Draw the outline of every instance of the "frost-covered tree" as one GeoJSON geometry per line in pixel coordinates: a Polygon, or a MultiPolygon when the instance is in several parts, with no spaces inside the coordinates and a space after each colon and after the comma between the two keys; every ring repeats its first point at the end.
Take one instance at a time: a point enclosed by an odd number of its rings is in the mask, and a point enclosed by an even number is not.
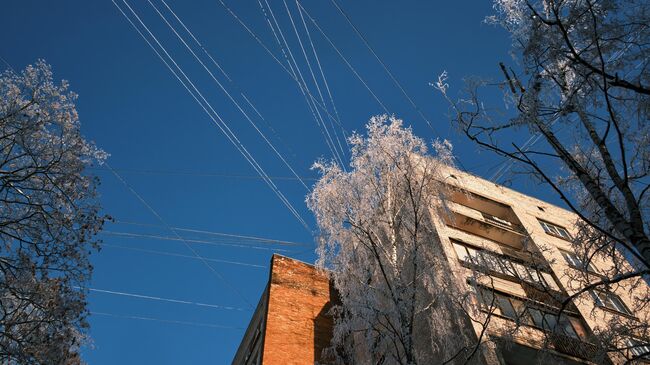
{"type": "MultiPolygon", "coordinates": [[[[598,278],[585,272],[576,279],[570,300],[598,287],[610,289],[624,284],[642,289],[633,311],[650,308],[650,293],[640,280],[644,275],[649,283],[650,238],[650,3],[645,0],[495,0],[496,15],[487,19],[511,32],[515,60],[513,68],[500,64],[505,80],[499,84],[472,78],[458,101],[450,97],[444,73],[435,85],[451,104],[455,121],[466,135],[480,146],[514,162],[518,170],[550,186],[579,217],[580,232],[573,243],[586,267],[596,256],[609,261],[613,268],[598,278]],[[505,109],[488,102],[485,89],[495,85],[501,89],[505,98],[505,109]],[[621,256],[626,255],[635,265],[633,270],[621,256]]],[[[647,324],[631,330],[629,323],[614,323],[602,331],[605,337],[621,339],[631,335],[647,339],[650,335],[647,324]]],[[[630,358],[629,345],[620,352],[630,358]]]]}
{"type": "Polygon", "coordinates": [[[101,213],[96,197],[97,178],[84,174],[84,169],[93,162],[102,161],[106,155],[81,137],[75,103],[76,95],[69,91],[66,81],[57,86],[53,81],[51,68],[43,60],[19,73],[9,70],[0,74],[0,364],[80,364],[79,348],[87,327],[85,294],[76,288],[85,286],[91,272],[88,255],[99,246],[95,235],[101,228],[105,218],[101,213]]]}
{"type": "Polygon", "coordinates": [[[466,289],[457,287],[450,274],[450,267],[444,255],[434,222],[445,211],[442,167],[451,164],[451,147],[447,142],[435,143],[436,156],[428,155],[426,144],[396,119],[384,116],[371,119],[367,127],[367,138],[355,133],[350,139],[352,147],[351,170],[346,172],[334,163],[316,163],[316,167],[323,175],[306,201],[316,217],[321,234],[318,248],[319,266],[330,270],[342,303],[334,309],[335,327],[332,345],[325,353],[329,361],[339,363],[411,364],[454,363],[481,363],[482,355],[467,315],[471,304],[466,289]]]}

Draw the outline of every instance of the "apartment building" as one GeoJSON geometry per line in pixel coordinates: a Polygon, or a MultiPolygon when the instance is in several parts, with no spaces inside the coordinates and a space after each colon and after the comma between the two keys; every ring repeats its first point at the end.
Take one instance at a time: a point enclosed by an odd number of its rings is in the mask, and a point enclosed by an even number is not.
{"type": "MultiPolygon", "coordinates": [[[[647,340],[631,337],[617,340],[616,346],[627,350],[607,352],[593,342],[593,331],[615,317],[634,326],[648,320],[648,310],[632,313],[636,296],[647,294],[648,286],[639,278],[634,286],[622,283],[607,290],[601,288],[587,291],[578,299],[565,304],[565,299],[583,285],[576,285],[576,277],[586,276],[590,282],[598,282],[612,264],[597,256],[585,267],[579,255],[574,252],[571,241],[576,233],[574,223],[578,217],[571,212],[469,174],[450,170],[448,182],[453,186],[449,195],[451,214],[442,218],[438,230],[457,278],[475,288],[478,305],[484,311],[493,311],[487,335],[493,338],[508,337],[510,343],[496,350],[496,356],[502,364],[530,364],[542,355],[537,348],[546,347],[545,356],[553,357],[553,362],[571,364],[592,362],[622,364],[637,356],[650,353],[647,340]]],[[[483,329],[475,323],[477,333],[483,329]]],[[[636,361],[645,362],[643,357],[636,361]]]]}
{"type": "MultiPolygon", "coordinates": [[[[648,293],[649,287],[639,279],[636,287],[621,282],[610,288],[585,291],[579,300],[564,302],[575,290],[575,273],[588,273],[587,279],[596,282],[612,263],[596,257],[586,267],[570,245],[577,230],[573,226],[577,216],[568,211],[469,174],[450,169],[446,181],[449,187],[449,212],[434,222],[452,272],[458,284],[471,292],[475,309],[491,317],[486,331],[480,321],[471,321],[477,339],[488,340],[495,345],[482,352],[485,362],[506,365],[536,364],[541,358],[544,363],[573,364],[605,363],[626,364],[633,357],[637,363],[650,363],[648,340],[635,337],[633,331],[628,337],[616,339],[620,352],[606,351],[594,341],[593,332],[614,317],[632,325],[642,324],[650,318],[649,309],[633,312],[635,298],[648,293]]],[[[233,364],[308,364],[318,360],[331,335],[332,321],[327,312],[337,297],[326,274],[309,265],[275,255],[272,261],[269,283],[235,358],[233,364]]]]}

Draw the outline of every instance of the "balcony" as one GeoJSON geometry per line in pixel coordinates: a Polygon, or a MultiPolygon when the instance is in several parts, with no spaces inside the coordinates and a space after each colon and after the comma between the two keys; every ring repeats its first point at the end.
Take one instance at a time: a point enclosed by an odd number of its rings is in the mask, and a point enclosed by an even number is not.
{"type": "Polygon", "coordinates": [[[519,224],[508,221],[484,212],[481,212],[484,222],[489,223],[504,229],[516,232],[521,234],[526,235],[527,233],[523,227],[519,224]]]}
{"type": "MultiPolygon", "coordinates": [[[[521,365],[536,364],[540,363],[540,350],[536,348],[531,347],[517,343],[513,343],[507,340],[500,340],[499,345],[503,358],[506,364],[521,365]]],[[[584,365],[584,362],[576,359],[563,356],[557,354],[549,353],[545,355],[546,357],[547,363],[558,365],[584,365]]]]}
{"type": "Polygon", "coordinates": [[[527,235],[522,226],[517,223],[489,214],[456,202],[450,202],[451,214],[446,219],[446,224],[460,230],[507,245],[517,250],[521,250],[527,235]]]}
{"type": "Polygon", "coordinates": [[[558,308],[549,306],[545,303],[537,303],[528,298],[519,297],[492,289],[486,286],[479,286],[479,292],[483,311],[497,316],[540,331],[552,349],[560,353],[587,360],[603,363],[604,359],[597,359],[604,354],[599,347],[587,341],[590,337],[588,330],[578,313],[567,309],[560,314],[558,308]]]}
{"type": "Polygon", "coordinates": [[[565,354],[582,359],[598,362],[602,362],[602,358],[600,361],[595,361],[601,356],[598,346],[572,337],[556,333],[548,333],[550,342],[556,351],[565,354]]]}

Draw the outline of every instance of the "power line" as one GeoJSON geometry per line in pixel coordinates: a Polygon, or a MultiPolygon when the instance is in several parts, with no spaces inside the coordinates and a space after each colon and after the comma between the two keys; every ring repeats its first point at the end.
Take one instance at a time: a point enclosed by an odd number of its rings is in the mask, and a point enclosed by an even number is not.
{"type": "MultiPolygon", "coordinates": [[[[195,256],[179,254],[165,251],[154,250],[148,249],[144,249],[135,247],[116,245],[112,244],[102,243],[101,246],[102,248],[107,247],[133,251],[166,256],[177,257],[192,259],[200,259],[195,256]]],[[[244,266],[266,269],[266,266],[235,261],[225,260],[220,259],[208,258],[204,257],[204,260],[212,262],[244,266]]]]}
{"type": "MultiPolygon", "coordinates": [[[[320,130],[333,157],[338,163],[342,164],[342,160],[336,151],[333,142],[329,136],[325,123],[317,107],[315,106],[313,98],[311,100],[307,95],[312,95],[308,85],[292,52],[288,42],[272,9],[267,0],[263,0],[273,21],[272,24],[260,0],[258,0],[263,13],[267,17],[267,21],[276,40],[285,58],[294,77],[299,84],[299,88],[319,129],[320,130]],[[278,29],[276,34],[273,24],[278,29]]],[[[298,35],[299,43],[300,39],[298,35]]]]}
{"type": "Polygon", "coordinates": [[[12,67],[10,63],[5,60],[2,56],[0,56],[0,60],[12,71],[15,72],[14,68],[12,67]]]}
{"type": "Polygon", "coordinates": [[[199,322],[194,322],[174,320],[163,319],[151,317],[140,316],[126,315],[122,315],[111,313],[106,312],[90,311],[90,315],[97,315],[113,317],[115,318],[130,319],[159,322],[164,323],[186,325],[201,327],[205,327],[221,329],[243,330],[245,328],[231,326],[227,326],[207,323],[199,322]]]}
{"type": "Polygon", "coordinates": [[[223,68],[215,59],[212,55],[195,36],[171,8],[165,0],[161,0],[161,1],[169,11],[202,50],[211,61],[221,72],[224,76],[237,91],[250,107],[267,126],[273,134],[287,149],[294,157],[297,157],[291,148],[280,136],[252,102],[244,92],[226,72],[223,68]]]}
{"type": "Polygon", "coordinates": [[[390,113],[384,104],[372,90],[365,81],[342,53],[339,49],[330,38],[318,24],[315,20],[305,8],[298,1],[297,3],[298,6],[310,20],[327,41],[330,45],[353,73],[360,81],[384,110],[387,114],[390,113]]]}
{"type": "MultiPolygon", "coordinates": [[[[184,176],[210,177],[257,180],[264,178],[258,175],[231,174],[214,172],[195,172],[189,171],[167,170],[135,169],[137,168],[114,168],[116,171],[126,173],[132,173],[148,175],[161,175],[184,176]]],[[[294,180],[298,180],[298,178],[293,176],[269,176],[270,179],[275,180],[285,180],[289,181],[294,180]]],[[[299,176],[300,179],[304,181],[317,181],[319,178],[307,176],[299,176]]],[[[88,167],[89,170],[104,171],[110,171],[110,169],[98,167],[88,167]]]]}
{"type": "MultiPolygon", "coordinates": [[[[226,306],[213,304],[209,304],[184,300],[173,299],[155,296],[132,293],[117,291],[101,289],[93,288],[85,288],[85,290],[92,292],[115,295],[149,300],[180,304],[191,305],[226,310],[245,311],[245,309],[236,307],[226,306]]],[[[76,287],[78,289],[82,288],[76,287]]]]}
{"type": "MultiPolygon", "coordinates": [[[[177,231],[191,232],[196,233],[200,233],[210,235],[219,236],[239,239],[243,241],[249,240],[258,243],[265,243],[285,245],[289,245],[304,246],[304,243],[295,242],[291,241],[266,238],[254,236],[247,235],[243,235],[196,229],[175,227],[170,228],[177,231]]],[[[165,228],[165,227],[158,225],[127,221],[120,220],[116,220],[115,223],[119,223],[123,224],[147,227],[152,227],[165,228]]]]}
{"type": "MultiPolygon", "coordinates": [[[[227,96],[232,103],[236,106],[239,111],[253,127],[266,143],[299,181],[300,181],[307,191],[309,191],[308,187],[297,174],[294,169],[284,157],[258,127],[223,85],[214,75],[210,70],[187,43],[183,37],[177,32],[175,28],[150,0],[147,1],[164,22],[172,31],[197,61],[211,77],[211,78],[227,96]]],[[[191,31],[189,30],[172,9],[163,1],[163,2],[167,8],[202,49],[206,54],[207,51],[201,44],[191,31]]],[[[228,78],[227,74],[223,70],[217,63],[217,68],[228,78]]],[[[216,64],[215,58],[211,58],[214,63],[216,64]]]]}
{"type": "Polygon", "coordinates": [[[404,88],[394,75],[389,69],[385,62],[382,60],[371,46],[366,38],[351,20],[347,14],[339,5],[335,0],[331,0],[331,1],[362,41],[366,47],[372,54],[389,76],[393,82],[407,99],[413,108],[417,111],[420,116],[428,125],[434,133],[439,134],[435,129],[429,120],[424,114],[404,88]]]}
{"type": "MultiPolygon", "coordinates": [[[[263,14],[279,47],[281,52],[288,64],[290,72],[290,76],[292,76],[298,85],[300,89],[304,96],[303,86],[301,82],[297,79],[297,75],[293,65],[290,60],[284,45],[280,39],[276,31],[274,26],[271,22],[271,18],[267,15],[270,13],[272,14],[272,10],[267,2],[265,1],[269,10],[268,9],[268,14],[261,0],[258,0],[258,3],[263,14]]],[[[274,17],[273,17],[275,24],[279,29],[279,25],[274,17]]],[[[265,49],[275,58],[273,54],[264,46],[265,49]]],[[[248,31],[250,29],[240,22],[248,31]]],[[[284,67],[284,65],[276,59],[280,65],[284,67]]],[[[231,12],[231,15],[235,14],[231,12]]],[[[222,3],[222,5],[226,5],[222,3]]]]}
{"type": "MultiPolygon", "coordinates": [[[[290,250],[268,247],[253,246],[248,244],[240,244],[225,242],[210,241],[206,240],[189,239],[176,235],[176,237],[164,236],[147,234],[124,232],[119,232],[106,230],[102,230],[101,234],[116,236],[130,238],[143,238],[170,241],[179,241],[187,243],[188,242],[218,246],[225,246],[261,250],[284,252],[293,252],[290,250]]],[[[175,232],[171,227],[170,230],[175,232]]],[[[232,242],[240,242],[238,241],[229,241],[232,242]]]]}
{"type": "MultiPolygon", "coordinates": [[[[380,64],[393,82],[406,98],[422,119],[426,122],[429,127],[437,136],[441,134],[434,128],[432,124],[419,107],[390,70],[386,64],[378,55],[358,28],[354,25],[349,17],[335,0],[331,0],[335,6],[344,17],[350,26],[354,29],[355,33],[359,36],[364,44],[369,50],[380,64]]],[[[296,0],[299,10],[304,11],[307,16],[323,36],[330,44],[344,61],[349,68],[381,105],[385,109],[386,113],[389,113],[386,107],[381,102],[367,84],[339,50],[331,39],[327,35],[324,31],[302,5],[299,0],[296,0]]],[[[463,170],[467,171],[467,170],[461,160],[457,156],[452,156],[463,170]]]]}
{"type": "Polygon", "coordinates": [[[221,117],[203,95],[196,87],[192,81],[186,74],[137,14],[130,6],[126,0],[122,0],[139,23],[145,30],[178,71],[178,72],[172,67],[156,48],[120,7],[115,0],[111,0],[125,18],[136,31],[181,84],[219,129],[254,169],[264,180],[271,189],[287,208],[308,232],[312,232],[308,225],[293,206],[275,184],[268,177],[266,173],[255,159],[232,131],[221,117]],[[183,77],[179,76],[179,72],[183,77]]]}
{"type": "MultiPolygon", "coordinates": [[[[243,295],[241,292],[234,287],[215,269],[210,265],[208,261],[203,258],[192,246],[173,230],[170,231],[183,242],[186,247],[191,251],[193,255],[200,259],[203,264],[220,280],[243,300],[247,304],[252,308],[253,306],[243,295]]],[[[130,186],[123,177],[113,170],[111,170],[118,180],[145,206],[156,218],[161,224],[169,228],[169,226],[156,210],[151,206],[139,195],[135,189],[130,186]]],[[[106,161],[106,166],[111,169],[110,165],[106,161]]]]}
{"type": "MultiPolygon", "coordinates": [[[[284,71],[288,74],[290,78],[296,82],[302,91],[302,86],[300,82],[297,78],[280,60],[261,39],[223,0],[218,0],[218,1],[226,11],[230,14],[232,18],[236,20],[246,31],[265,51],[284,71]]],[[[317,106],[331,117],[333,117],[326,107],[319,102],[308,90],[307,93],[310,98],[317,106]]]]}
{"type": "MultiPolygon", "coordinates": [[[[305,21],[304,16],[302,12],[298,6],[298,10],[303,25],[309,41],[321,75],[326,90],[335,115],[337,119],[333,119],[330,114],[330,120],[336,121],[340,128],[345,142],[349,149],[349,143],[347,139],[346,132],[341,122],[339,114],[337,109],[326,77],[321,64],[320,59],[317,52],[308,27],[305,21]]],[[[333,128],[335,134],[336,134],[334,126],[333,128]]],[[[338,141],[338,135],[337,138],[338,141]]]]}
{"type": "MultiPolygon", "coordinates": [[[[311,62],[306,52],[301,38],[292,16],[291,12],[285,0],[283,0],[283,3],[290,20],[293,29],[297,39],[304,58],[321,101],[325,106],[326,104],[324,99],[318,82],[316,78],[312,67],[311,62]]],[[[343,169],[345,169],[345,165],[342,159],[344,152],[339,139],[337,134],[336,136],[337,142],[341,153],[340,156],[336,148],[333,139],[330,134],[326,124],[323,118],[319,114],[325,133],[330,142],[333,146],[340,163],[343,169]]]]}

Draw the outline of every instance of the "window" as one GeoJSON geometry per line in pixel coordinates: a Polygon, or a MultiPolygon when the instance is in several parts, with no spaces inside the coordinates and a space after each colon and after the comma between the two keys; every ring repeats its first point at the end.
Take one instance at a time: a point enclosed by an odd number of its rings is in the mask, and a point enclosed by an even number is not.
{"type": "Polygon", "coordinates": [[[579,338],[576,330],[574,327],[578,321],[572,321],[569,316],[563,314],[558,318],[557,314],[547,312],[534,308],[528,309],[528,310],[535,326],[548,332],[552,332],[568,336],[575,338],[579,338]]]}
{"type": "Polygon", "coordinates": [[[528,307],[522,300],[497,292],[481,286],[480,290],[483,303],[488,310],[494,309],[494,313],[522,323],[536,327],[547,332],[551,332],[579,339],[585,332],[580,320],[576,317],[570,316],[564,313],[560,316],[548,308],[544,309],[540,306],[528,307]],[[489,307],[493,304],[493,308],[489,307]]]}
{"type": "Polygon", "coordinates": [[[539,220],[540,224],[546,233],[550,235],[565,239],[570,241],[571,237],[566,229],[562,227],[553,224],[545,221],[539,220]]]}
{"type": "Polygon", "coordinates": [[[454,241],[451,241],[460,261],[472,263],[478,265],[484,265],[484,264],[478,250],[468,246],[462,245],[454,241]]]}
{"type": "Polygon", "coordinates": [[[511,319],[516,320],[525,312],[525,306],[523,302],[515,298],[499,293],[481,286],[480,290],[483,303],[487,310],[494,310],[494,313],[511,319]]]}
{"type": "Polygon", "coordinates": [[[562,255],[570,266],[577,269],[581,270],[585,270],[589,271],[593,273],[599,273],[595,267],[590,262],[586,265],[576,254],[564,251],[561,251],[562,255]]]}
{"type": "Polygon", "coordinates": [[[531,284],[554,290],[559,290],[559,288],[550,274],[538,270],[532,267],[527,266],[514,261],[506,257],[487,251],[475,249],[452,240],[452,243],[459,259],[464,262],[475,265],[487,271],[513,277],[531,284]]]}
{"type": "Polygon", "coordinates": [[[454,249],[455,250],[459,260],[465,262],[463,261],[467,261],[469,254],[466,246],[460,245],[454,242],[452,242],[454,249]]]}
{"type": "Polygon", "coordinates": [[[622,301],[616,294],[610,292],[595,290],[590,292],[595,301],[596,305],[620,312],[628,315],[632,315],[629,310],[622,301]]]}
{"type": "Polygon", "coordinates": [[[627,338],[623,341],[625,342],[625,346],[629,352],[628,355],[631,358],[639,358],[650,359],[650,344],[641,340],[633,338],[627,338]]]}
{"type": "Polygon", "coordinates": [[[516,319],[517,317],[517,313],[510,299],[510,298],[501,295],[497,295],[496,298],[496,303],[495,303],[500,310],[502,315],[507,317],[509,318],[516,319]]]}
{"type": "Polygon", "coordinates": [[[560,317],[555,313],[548,312],[548,311],[535,308],[528,308],[528,313],[532,321],[532,325],[545,331],[563,335],[579,339],[578,332],[584,332],[577,318],[572,318],[563,313],[560,317]]]}

